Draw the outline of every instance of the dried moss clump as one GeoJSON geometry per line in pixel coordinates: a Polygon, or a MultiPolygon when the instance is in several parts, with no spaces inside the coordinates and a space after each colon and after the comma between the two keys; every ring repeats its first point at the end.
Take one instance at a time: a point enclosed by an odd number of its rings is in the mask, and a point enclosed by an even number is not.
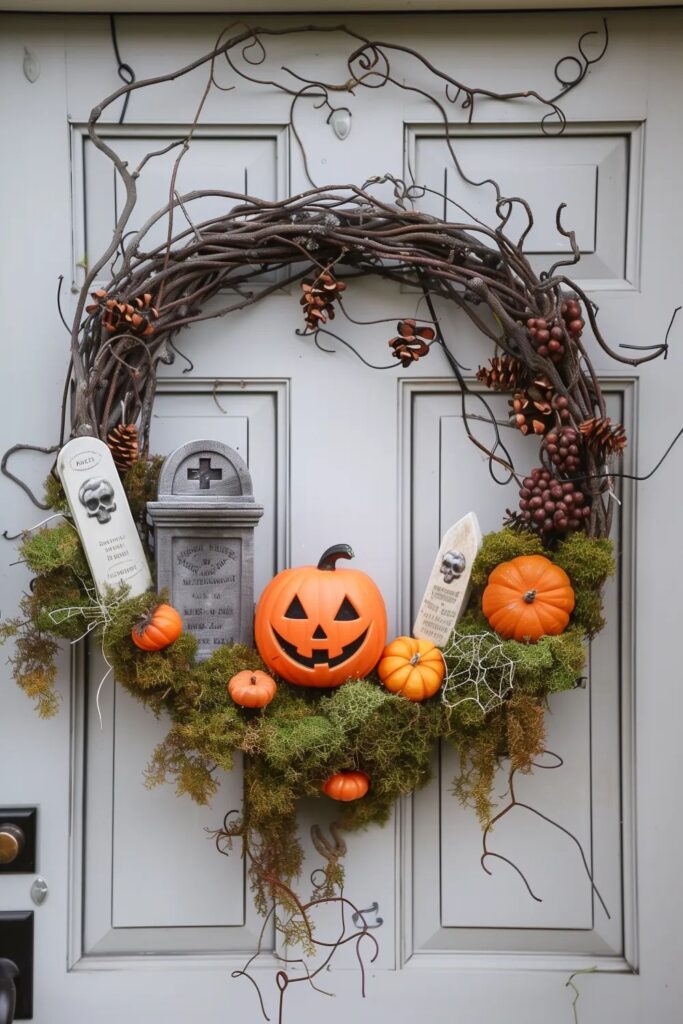
{"type": "Polygon", "coordinates": [[[149,460],[141,459],[132,464],[125,474],[123,481],[133,517],[139,528],[141,535],[145,536],[146,502],[155,500],[157,495],[158,481],[164,459],[160,456],[152,456],[149,460]]]}
{"type": "MultiPolygon", "coordinates": [[[[514,689],[501,708],[487,715],[471,702],[460,706],[452,716],[452,730],[448,738],[456,745],[461,757],[461,771],[455,783],[455,792],[465,803],[474,806],[484,825],[491,819],[491,788],[502,756],[507,757],[513,769],[526,771],[543,748],[543,717],[548,694],[574,688],[584,668],[586,656],[586,639],[595,635],[604,625],[602,610],[602,591],[607,578],[616,570],[611,540],[590,538],[580,533],[572,534],[553,551],[545,550],[536,535],[505,529],[485,537],[472,570],[473,593],[468,611],[457,626],[458,634],[480,634],[491,630],[481,610],[481,596],[490,574],[499,563],[522,555],[543,554],[567,572],[575,594],[575,607],[568,629],[559,636],[543,636],[535,643],[521,643],[510,640],[500,642],[500,651],[514,663],[514,689]]],[[[502,670],[490,670],[492,687],[497,687],[502,670]]],[[[455,658],[447,653],[446,660],[451,671],[458,670],[455,658]]],[[[500,639],[491,634],[491,645],[497,645],[500,639]]]]}
{"type": "Polygon", "coordinates": [[[542,700],[527,694],[515,692],[502,706],[490,714],[485,727],[475,732],[460,734],[451,738],[460,756],[460,771],[453,782],[454,793],[464,805],[473,807],[484,828],[490,823],[493,812],[492,793],[496,775],[503,757],[508,758],[511,769],[526,772],[531,770],[534,760],[543,752],[545,736],[544,721],[545,704],[542,700]]]}

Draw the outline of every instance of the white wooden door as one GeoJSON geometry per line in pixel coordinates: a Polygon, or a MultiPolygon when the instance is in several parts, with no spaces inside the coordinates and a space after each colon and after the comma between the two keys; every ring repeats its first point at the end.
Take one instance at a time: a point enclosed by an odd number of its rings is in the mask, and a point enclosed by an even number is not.
{"type": "MultiPolygon", "coordinates": [[[[368,1020],[558,1024],[573,1020],[568,975],[578,970],[580,1021],[673,1024],[681,1014],[680,857],[677,740],[683,711],[675,651],[680,569],[681,454],[675,450],[661,473],[637,490],[626,485],[616,536],[622,571],[608,593],[609,626],[592,647],[587,687],[552,701],[551,741],[566,765],[523,780],[525,796],[569,827],[582,843],[611,917],[598,905],[571,840],[519,815],[496,830],[495,843],[523,866],[543,902],[532,902],[512,871],[481,872],[477,823],[451,796],[452,756],[442,751],[431,786],[397,809],[389,825],[350,838],[346,888],[360,908],[378,904],[380,953],[361,1001],[353,955],[341,956],[325,981],[336,1000],[295,985],[287,1009],[291,1020],[368,1020]]],[[[113,686],[104,691],[102,732],[91,699],[99,666],[65,650],[60,665],[61,714],[40,722],[3,665],[0,695],[0,805],[39,805],[39,869],[51,892],[36,914],[36,1020],[39,1024],[257,1021],[260,1013],[252,988],[231,974],[254,947],[258,929],[240,861],[219,859],[203,833],[240,799],[240,771],[226,778],[211,808],[200,810],[166,790],[146,791],[141,770],[164,726],[113,686]]],[[[461,427],[456,385],[437,352],[411,371],[373,371],[343,348],[328,355],[295,334],[301,313],[294,292],[274,295],[237,319],[207,322],[179,340],[194,369],[179,360],[161,381],[152,444],[161,453],[192,437],[215,437],[236,447],[250,464],[257,498],[267,509],[256,538],[257,593],[280,567],[315,560],[330,543],[348,541],[387,599],[391,632],[407,631],[443,528],[474,507],[486,529],[496,528],[515,495],[495,487],[461,427]]],[[[526,105],[481,107],[475,127],[452,126],[456,147],[472,177],[491,170],[509,193],[522,192],[541,214],[528,246],[541,266],[559,251],[552,211],[563,200],[585,256],[579,271],[614,345],[660,341],[681,294],[683,21],[681,12],[611,12],[609,53],[564,104],[570,124],[561,138],[544,138],[526,105]]],[[[58,274],[78,288],[82,259],[103,250],[115,216],[112,174],[84,136],[91,106],[117,86],[107,17],[6,16],[0,22],[2,404],[0,444],[53,442],[68,346],[53,300],[58,274]],[[40,67],[33,83],[22,72],[26,50],[40,67]]],[[[553,90],[553,65],[601,20],[593,13],[353,17],[362,32],[413,45],[468,80],[496,88],[553,90]]],[[[341,143],[312,110],[301,114],[313,176],[319,183],[356,181],[387,171],[442,188],[446,162],[441,129],[420,96],[382,90],[353,99],[353,132],[341,143]]],[[[229,92],[212,100],[178,187],[222,187],[281,197],[303,185],[302,169],[287,129],[287,98],[256,88],[238,103],[229,92]]],[[[668,361],[632,371],[595,354],[616,417],[624,420],[631,440],[626,467],[648,471],[680,424],[681,348],[674,339],[668,361]]],[[[180,65],[206,50],[222,26],[214,17],[119,17],[121,53],[141,78],[180,65]]],[[[131,157],[189,122],[198,94],[190,81],[155,93],[133,95],[124,124],[105,126],[118,151],[131,157]]],[[[417,298],[378,281],[354,283],[354,313],[360,321],[411,314],[417,298]]],[[[291,66],[330,67],[343,56],[336,43],[311,37],[290,39],[283,54],[291,66]]],[[[2,478],[2,528],[14,533],[41,518],[17,488],[2,478]]],[[[445,322],[462,364],[474,368],[488,354],[463,317],[452,311],[445,322]]],[[[12,614],[28,578],[4,540],[1,614],[12,614]]],[[[372,362],[387,362],[387,324],[351,327],[345,334],[372,362]]],[[[0,908],[29,910],[29,877],[2,876],[0,908]]],[[[160,162],[142,187],[141,213],[157,206],[166,168],[160,162]]],[[[268,938],[259,975],[272,1010],[275,992],[268,938]]],[[[47,466],[26,456],[22,467],[37,483],[47,466]]],[[[480,202],[449,179],[451,198],[480,202]]],[[[526,466],[535,456],[520,438],[516,453],[526,466]]],[[[304,810],[301,830],[322,811],[318,806],[304,810]]]]}

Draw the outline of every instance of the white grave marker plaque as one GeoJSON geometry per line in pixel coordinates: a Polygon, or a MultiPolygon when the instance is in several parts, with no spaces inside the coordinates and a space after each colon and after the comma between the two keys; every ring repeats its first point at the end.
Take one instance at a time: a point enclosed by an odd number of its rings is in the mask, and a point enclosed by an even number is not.
{"type": "Polygon", "coordinates": [[[137,596],[152,586],[152,580],[143,548],[133,519],[125,492],[108,446],[99,439],[83,436],[70,441],[60,450],[57,461],[57,468],[68,502],[74,522],[79,534],[98,593],[103,596],[106,586],[116,590],[122,582],[130,586],[129,596],[137,596]]]}
{"type": "Polygon", "coordinates": [[[441,648],[445,645],[451,632],[465,610],[470,589],[470,577],[473,563],[482,541],[482,535],[476,515],[472,511],[456,523],[446,532],[432,569],[424,595],[414,624],[413,633],[415,637],[430,640],[441,648]]]}

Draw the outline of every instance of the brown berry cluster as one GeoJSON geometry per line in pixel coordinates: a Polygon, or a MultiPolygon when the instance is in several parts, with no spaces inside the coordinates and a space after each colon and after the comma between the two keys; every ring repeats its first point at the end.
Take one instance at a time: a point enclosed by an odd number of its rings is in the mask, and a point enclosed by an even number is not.
{"type": "Polygon", "coordinates": [[[550,540],[584,528],[590,513],[590,507],[583,493],[577,489],[573,482],[554,479],[549,469],[539,467],[532,470],[529,476],[525,477],[520,492],[520,506],[522,518],[529,528],[541,534],[544,540],[550,540]]]}
{"type": "Polygon", "coordinates": [[[143,337],[147,337],[153,334],[155,330],[154,322],[159,316],[158,310],[152,305],[153,297],[150,292],[134,299],[132,303],[126,303],[107,297],[107,293],[103,288],[91,293],[94,302],[86,307],[86,312],[91,313],[101,311],[101,323],[108,333],[124,332],[137,334],[143,337]]]}
{"type": "Polygon", "coordinates": [[[561,395],[556,395],[553,399],[553,407],[555,410],[561,424],[565,425],[569,423],[571,419],[571,414],[569,408],[569,399],[561,395]]]}
{"type": "Polygon", "coordinates": [[[346,288],[346,283],[337,280],[331,272],[325,271],[318,276],[313,282],[307,281],[302,282],[302,288],[303,294],[299,303],[304,307],[303,311],[307,329],[314,330],[335,317],[334,302],[346,288]]]}
{"type": "Polygon", "coordinates": [[[562,302],[560,308],[560,312],[565,324],[568,334],[576,339],[581,336],[585,323],[581,315],[581,307],[579,301],[575,298],[571,297],[562,302]]]}
{"type": "Polygon", "coordinates": [[[527,322],[527,330],[532,344],[540,356],[547,358],[556,363],[560,362],[565,353],[564,339],[565,335],[563,329],[559,325],[550,323],[545,318],[530,318],[527,322]]]}
{"type": "Polygon", "coordinates": [[[573,297],[568,297],[560,304],[560,318],[551,321],[545,318],[531,318],[527,320],[527,329],[531,342],[538,354],[556,363],[560,362],[565,354],[565,343],[566,334],[573,338],[580,337],[585,324],[581,316],[581,307],[579,301],[573,297]]]}
{"type": "Polygon", "coordinates": [[[574,427],[566,426],[547,433],[543,447],[544,452],[563,477],[574,477],[581,471],[581,446],[582,440],[578,431],[574,427]]]}

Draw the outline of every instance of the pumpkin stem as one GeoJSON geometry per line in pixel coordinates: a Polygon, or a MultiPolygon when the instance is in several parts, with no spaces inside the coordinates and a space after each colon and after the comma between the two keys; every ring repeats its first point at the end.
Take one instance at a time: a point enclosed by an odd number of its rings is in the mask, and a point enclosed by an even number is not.
{"type": "Polygon", "coordinates": [[[133,627],[137,635],[141,636],[150,625],[153,617],[156,611],[156,608],[151,608],[144,612],[141,613],[133,627]]]}
{"type": "Polygon", "coordinates": [[[323,553],[318,563],[317,569],[331,571],[336,568],[336,561],[341,558],[349,560],[354,557],[354,553],[349,544],[339,544],[330,547],[323,553]]]}
{"type": "Polygon", "coordinates": [[[250,678],[250,685],[254,686],[255,685],[257,684],[257,680],[256,676],[252,674],[250,678]]]}
{"type": "Polygon", "coordinates": [[[414,666],[418,664],[420,660],[420,653],[418,652],[412,656],[410,660],[410,664],[414,666]]]}
{"type": "Polygon", "coordinates": [[[526,592],[523,599],[526,603],[531,604],[535,599],[537,595],[537,590],[533,589],[526,592]]]}

